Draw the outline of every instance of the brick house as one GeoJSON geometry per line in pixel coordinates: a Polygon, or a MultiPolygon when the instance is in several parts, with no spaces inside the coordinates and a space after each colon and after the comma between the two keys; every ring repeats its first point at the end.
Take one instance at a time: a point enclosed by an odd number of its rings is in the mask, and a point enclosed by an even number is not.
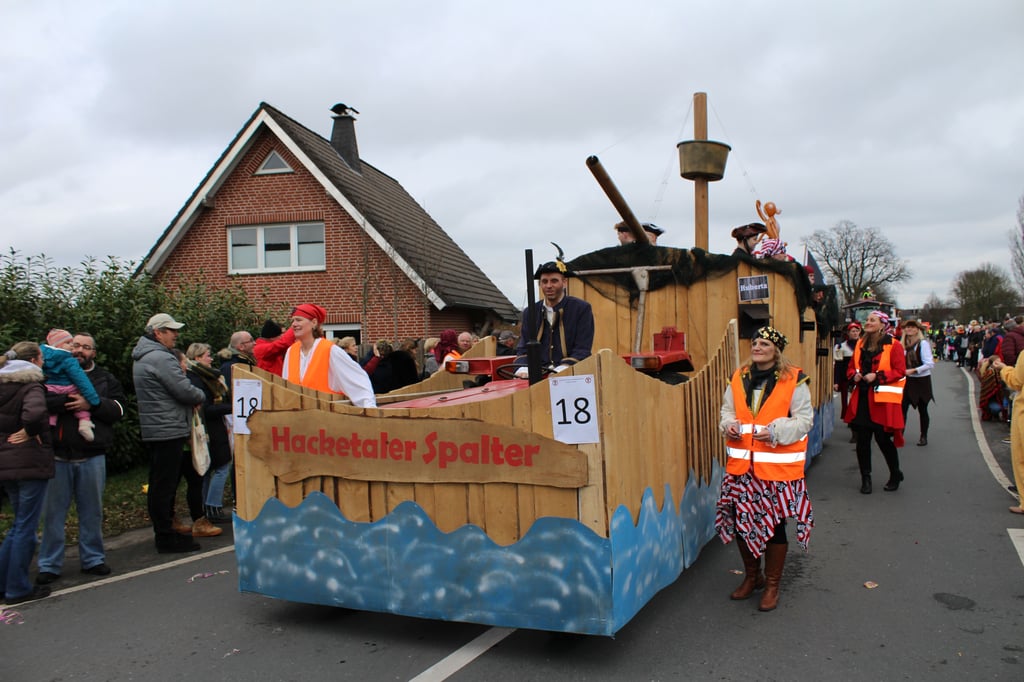
{"type": "Polygon", "coordinates": [[[325,139],[266,103],[261,103],[148,253],[140,267],[164,284],[199,280],[214,288],[240,285],[258,310],[287,310],[298,302],[315,302],[329,310],[325,328],[330,336],[354,336],[362,342],[435,336],[447,328],[487,332],[498,323],[517,321],[518,312],[510,301],[397,181],[359,158],[352,108],[335,104],[331,140],[325,139]]]}

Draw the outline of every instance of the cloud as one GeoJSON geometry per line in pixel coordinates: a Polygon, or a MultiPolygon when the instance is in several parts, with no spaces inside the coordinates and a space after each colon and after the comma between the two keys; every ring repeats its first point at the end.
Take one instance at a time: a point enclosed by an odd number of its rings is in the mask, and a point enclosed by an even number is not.
{"type": "Polygon", "coordinates": [[[693,136],[692,93],[708,92],[710,136],[733,146],[725,179],[711,186],[711,250],[731,252],[730,227],[755,219],[754,200],[775,201],[789,251],[799,254],[801,238],[844,220],[883,230],[916,275],[898,294],[901,305],[918,306],[933,292],[945,297],[956,272],[989,262],[1009,268],[1006,241],[1024,185],[1018,156],[1024,145],[1024,94],[1019,89],[1024,11],[1017,3],[982,0],[969,9],[950,1],[828,5],[797,1],[778,8],[757,2],[699,3],[530,2],[513,5],[456,2],[335,3],[113,1],[73,4],[46,0],[4,8],[0,31],[0,97],[11,103],[0,130],[7,156],[0,166],[0,202],[13,248],[74,264],[87,253],[139,259],[146,253],[260,101],[267,101],[313,130],[330,135],[330,106],[340,100],[362,111],[357,126],[361,156],[402,183],[517,305],[526,297],[521,254],[526,247],[547,258],[556,240],[570,257],[614,243],[611,225],[619,219],[583,163],[597,153],[636,214],[667,229],[663,243],[685,247],[693,245],[693,186],[679,177],[675,143],[693,136]]]}

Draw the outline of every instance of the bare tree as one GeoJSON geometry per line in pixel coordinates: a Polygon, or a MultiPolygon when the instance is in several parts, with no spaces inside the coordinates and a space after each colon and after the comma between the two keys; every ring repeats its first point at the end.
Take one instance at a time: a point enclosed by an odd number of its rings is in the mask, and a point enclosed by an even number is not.
{"type": "Polygon", "coordinates": [[[1018,199],[1017,220],[1017,226],[1011,233],[1010,238],[1011,260],[1011,268],[1013,277],[1019,288],[1024,289],[1024,195],[1018,199]]]}
{"type": "Polygon", "coordinates": [[[955,303],[941,300],[933,291],[925,302],[920,314],[920,318],[930,322],[934,325],[937,325],[952,318],[956,307],[955,303]]]}
{"type": "Polygon", "coordinates": [[[1016,309],[1020,298],[1010,278],[1005,271],[990,263],[986,263],[974,270],[960,272],[954,280],[951,293],[959,303],[961,316],[965,318],[983,318],[989,320],[998,320],[1002,318],[1002,313],[1016,309]]]}
{"type": "Polygon", "coordinates": [[[815,254],[820,266],[827,268],[845,301],[850,302],[856,300],[865,289],[870,287],[876,292],[892,292],[892,285],[912,279],[912,274],[906,262],[898,258],[894,247],[877,228],[859,228],[852,221],[842,220],[829,230],[817,230],[802,242],[815,254]]]}

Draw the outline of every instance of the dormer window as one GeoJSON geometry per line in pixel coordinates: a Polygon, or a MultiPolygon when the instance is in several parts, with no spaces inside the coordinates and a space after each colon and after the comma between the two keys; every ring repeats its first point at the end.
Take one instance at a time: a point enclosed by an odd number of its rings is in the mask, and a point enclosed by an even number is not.
{"type": "Polygon", "coordinates": [[[255,174],[260,175],[288,173],[294,172],[281,155],[272,150],[267,156],[255,174]]]}

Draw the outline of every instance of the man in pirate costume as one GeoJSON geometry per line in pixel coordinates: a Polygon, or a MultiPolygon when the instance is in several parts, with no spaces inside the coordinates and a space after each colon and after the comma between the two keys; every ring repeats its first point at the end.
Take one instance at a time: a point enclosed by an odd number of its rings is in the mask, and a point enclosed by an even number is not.
{"type": "Polygon", "coordinates": [[[539,342],[541,366],[551,371],[560,372],[591,355],[594,336],[594,316],[589,302],[566,294],[568,274],[565,264],[561,260],[545,263],[538,268],[535,274],[543,299],[523,311],[520,336],[516,351],[516,377],[527,377],[527,343],[532,340],[539,342]]]}

